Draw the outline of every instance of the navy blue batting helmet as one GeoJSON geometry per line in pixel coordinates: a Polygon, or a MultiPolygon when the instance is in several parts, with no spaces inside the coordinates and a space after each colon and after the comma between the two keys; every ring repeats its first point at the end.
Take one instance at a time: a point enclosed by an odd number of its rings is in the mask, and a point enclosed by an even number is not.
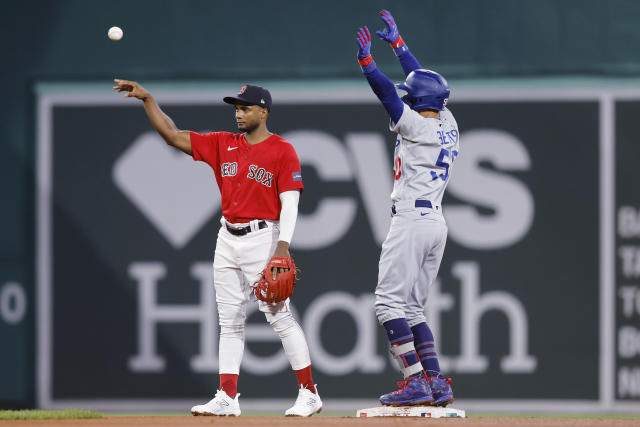
{"type": "Polygon", "coordinates": [[[404,83],[396,84],[397,88],[407,92],[407,94],[401,98],[410,108],[416,111],[420,111],[428,109],[442,111],[446,104],[450,94],[450,90],[447,81],[438,73],[430,70],[422,69],[416,69],[409,74],[404,83]]]}

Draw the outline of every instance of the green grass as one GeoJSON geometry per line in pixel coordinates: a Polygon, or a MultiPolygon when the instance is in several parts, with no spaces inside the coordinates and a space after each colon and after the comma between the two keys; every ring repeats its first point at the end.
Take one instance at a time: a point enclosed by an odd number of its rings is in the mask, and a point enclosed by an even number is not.
{"type": "MultiPolygon", "coordinates": [[[[149,417],[154,416],[167,417],[190,416],[192,416],[190,412],[177,412],[179,413],[173,412],[169,413],[159,412],[148,413],[142,412],[126,413],[122,413],[118,412],[112,413],[109,412],[104,414],[105,416],[126,417],[149,417]]],[[[244,413],[241,415],[245,415],[244,413]]]]}
{"type": "Polygon", "coordinates": [[[85,419],[102,418],[103,414],[98,412],[92,411],[72,409],[67,409],[63,410],[4,410],[0,411],[0,420],[34,420],[57,419],[85,419]]]}

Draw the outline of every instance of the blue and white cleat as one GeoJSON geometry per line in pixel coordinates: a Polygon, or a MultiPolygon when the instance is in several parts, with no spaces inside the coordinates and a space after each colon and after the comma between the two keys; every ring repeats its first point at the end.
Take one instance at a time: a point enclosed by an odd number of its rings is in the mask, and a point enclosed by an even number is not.
{"type": "Polygon", "coordinates": [[[451,378],[429,377],[429,384],[434,400],[432,404],[434,406],[438,406],[445,407],[453,402],[454,400],[452,389],[450,385],[451,383],[451,378]]]}
{"type": "Polygon", "coordinates": [[[434,399],[428,382],[426,379],[418,377],[411,377],[406,380],[397,383],[399,390],[383,395],[379,399],[382,405],[387,406],[404,406],[427,405],[431,404],[434,399]]]}

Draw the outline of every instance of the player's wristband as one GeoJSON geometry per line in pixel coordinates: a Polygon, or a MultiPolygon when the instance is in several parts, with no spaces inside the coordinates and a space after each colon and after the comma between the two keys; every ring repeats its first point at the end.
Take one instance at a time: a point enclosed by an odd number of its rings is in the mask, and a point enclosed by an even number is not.
{"type": "Polygon", "coordinates": [[[359,64],[363,67],[367,66],[368,65],[373,62],[373,60],[372,55],[368,55],[367,57],[363,58],[359,58],[357,59],[359,64]]]}
{"type": "Polygon", "coordinates": [[[377,68],[376,64],[371,55],[368,56],[364,58],[358,58],[358,62],[360,65],[363,73],[368,73],[372,71],[377,68]]]}
{"type": "Polygon", "coordinates": [[[394,42],[390,44],[391,46],[394,50],[399,48],[403,46],[405,44],[404,41],[401,36],[398,36],[398,37],[395,42],[394,42]]]}
{"type": "Polygon", "coordinates": [[[393,49],[394,53],[395,53],[396,57],[400,57],[403,54],[407,52],[408,52],[408,47],[406,44],[402,44],[400,47],[393,49]]]}

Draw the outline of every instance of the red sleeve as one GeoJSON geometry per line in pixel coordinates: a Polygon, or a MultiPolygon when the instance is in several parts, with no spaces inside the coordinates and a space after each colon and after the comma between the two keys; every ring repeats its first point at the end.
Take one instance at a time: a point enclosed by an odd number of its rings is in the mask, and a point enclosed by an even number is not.
{"type": "Polygon", "coordinates": [[[218,147],[221,133],[217,132],[202,134],[194,132],[190,132],[191,147],[193,154],[193,159],[197,161],[203,161],[211,165],[216,171],[218,162],[218,147]]]}
{"type": "Polygon", "coordinates": [[[278,189],[278,194],[287,191],[298,189],[302,192],[304,187],[302,179],[300,163],[297,155],[292,145],[287,142],[282,154],[277,183],[278,189]]]}

